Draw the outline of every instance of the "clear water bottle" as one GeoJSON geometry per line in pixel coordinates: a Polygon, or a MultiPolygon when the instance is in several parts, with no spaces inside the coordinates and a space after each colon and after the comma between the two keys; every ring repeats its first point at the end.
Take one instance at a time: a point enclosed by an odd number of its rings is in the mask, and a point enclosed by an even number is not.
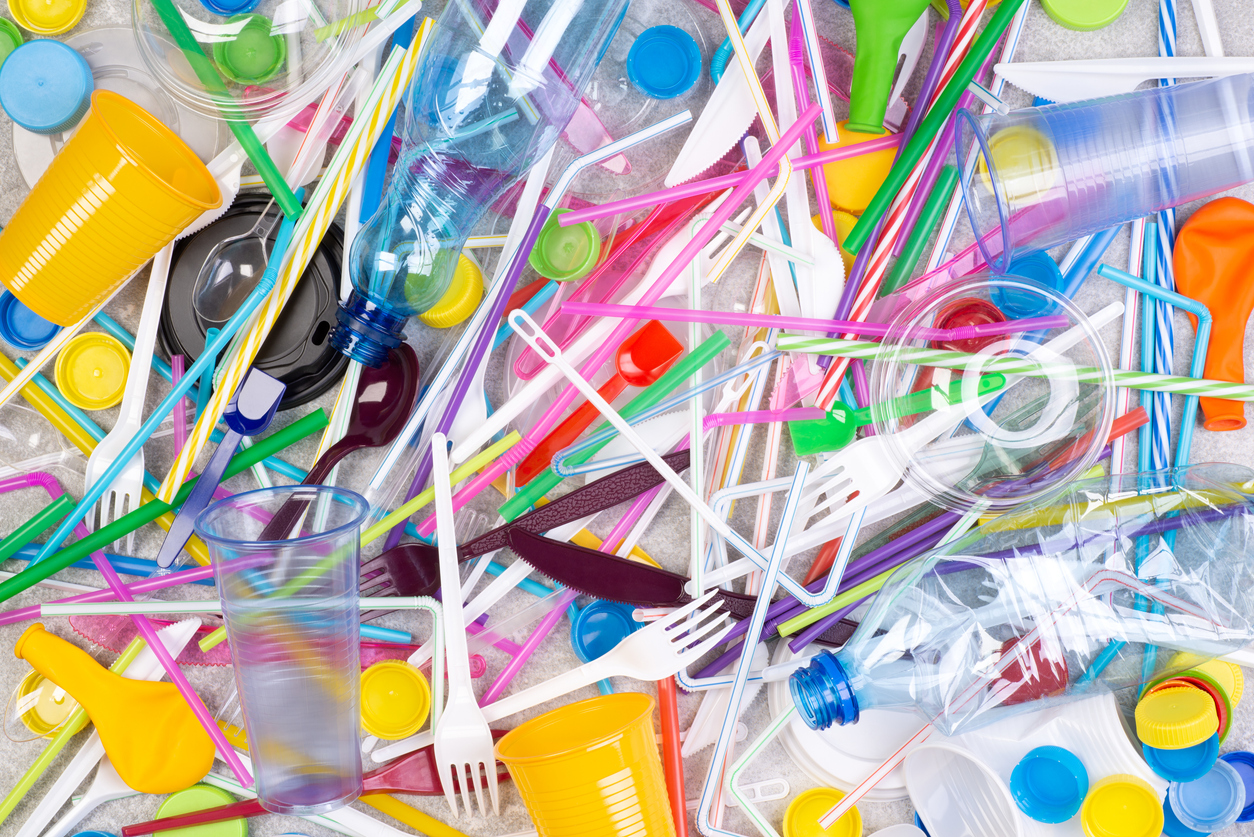
{"type": "Polygon", "coordinates": [[[382,365],[389,349],[399,344],[406,319],[433,306],[446,292],[465,240],[485,210],[554,143],[576,110],[581,94],[624,16],[629,0],[501,0],[493,10],[475,0],[446,5],[422,58],[408,99],[402,149],[384,203],[359,233],[350,253],[354,290],[340,309],[332,344],[346,355],[370,366],[382,365]]]}
{"type": "Polygon", "coordinates": [[[862,709],[912,707],[948,736],[989,723],[1025,704],[1087,695],[1096,689],[1120,689],[1178,673],[1165,664],[1175,655],[1156,651],[1157,646],[1212,657],[1234,652],[1254,639],[1254,471],[1238,466],[1208,464],[1175,471],[1076,482],[1064,495],[1002,516],[952,543],[907,564],[890,577],[848,643],[837,652],[823,652],[791,676],[790,689],[799,714],[814,729],[856,722],[862,709]]]}

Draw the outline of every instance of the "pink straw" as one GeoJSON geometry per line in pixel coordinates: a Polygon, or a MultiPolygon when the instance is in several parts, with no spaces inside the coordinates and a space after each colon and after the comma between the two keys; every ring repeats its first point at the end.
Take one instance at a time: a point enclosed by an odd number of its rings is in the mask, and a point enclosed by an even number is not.
{"type": "MultiPolygon", "coordinates": [[[[831,332],[836,331],[882,337],[892,334],[905,336],[900,327],[887,324],[736,312],[685,309],[649,306],[575,302],[565,302],[561,308],[571,313],[608,317],[655,319],[663,321],[735,325],[768,328],[790,328],[811,331],[831,332]]],[[[1059,315],[1029,318],[945,329],[919,327],[909,333],[908,337],[929,340],[961,340],[1026,331],[1063,327],[1070,323],[1067,317],[1059,315]]]]}
{"type": "MultiPolygon", "coordinates": [[[[649,207],[662,203],[743,185],[751,175],[757,177],[753,185],[775,174],[779,155],[772,157],[768,152],[761,165],[750,170],[687,183],[661,190],[608,203],[576,210],[559,216],[558,224],[562,227],[649,207]],[[760,176],[755,174],[769,156],[773,161],[765,173],[760,176]]],[[[897,147],[901,140],[900,134],[889,134],[866,142],[846,147],[829,149],[816,154],[804,156],[791,161],[794,170],[802,170],[883,150],[897,147]]],[[[807,108],[798,122],[805,121],[807,126],[814,120],[805,118],[811,111],[807,108]]],[[[805,125],[793,135],[792,145],[805,129],[805,125]]]]}
{"type": "MultiPolygon", "coordinates": [[[[820,115],[820,105],[812,104],[783,134],[778,142],[770,148],[759,164],[746,172],[746,176],[642,297],[641,304],[652,305],[668,290],[673,280],[714,236],[759,183],[773,172],[780,160],[805,129],[820,115]]],[[[567,386],[523,439],[482,472],[454,496],[454,508],[459,508],[482,491],[500,476],[525,458],[553,428],[579,393],[573,386],[567,386]]],[[[621,342],[636,326],[639,320],[624,319],[606,338],[581,369],[581,374],[589,376],[597,371],[621,342]]],[[[420,534],[427,536],[434,530],[436,523],[433,513],[419,527],[420,534]]],[[[574,213],[566,213],[562,219],[574,213]]]]}

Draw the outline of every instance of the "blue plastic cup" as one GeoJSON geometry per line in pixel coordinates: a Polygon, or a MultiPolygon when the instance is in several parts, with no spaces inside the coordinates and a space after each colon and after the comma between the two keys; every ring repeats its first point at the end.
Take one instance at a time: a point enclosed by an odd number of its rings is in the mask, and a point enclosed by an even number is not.
{"type": "Polygon", "coordinates": [[[256,778],[258,799],[269,812],[297,816],[310,816],[341,808],[363,791],[360,745],[359,585],[360,529],[370,507],[362,496],[344,489],[299,485],[244,492],[209,506],[196,520],[196,533],[206,542],[214,566],[256,778]],[[290,499],[307,505],[299,530],[286,540],[259,540],[267,521],[290,499]]]}
{"type": "Polygon", "coordinates": [[[1085,102],[1032,108],[982,116],[963,109],[956,116],[958,163],[971,176],[962,178],[966,207],[981,253],[994,271],[1003,274],[1011,261],[1141,217],[1211,195],[1254,180],[1254,116],[1250,115],[1253,75],[1241,75],[1142,91],[1085,102]]]}

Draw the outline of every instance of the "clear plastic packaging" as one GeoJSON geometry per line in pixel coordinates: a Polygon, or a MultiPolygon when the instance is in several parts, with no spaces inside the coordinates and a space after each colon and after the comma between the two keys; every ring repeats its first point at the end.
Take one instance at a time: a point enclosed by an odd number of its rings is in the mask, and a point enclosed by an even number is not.
{"type": "Polygon", "coordinates": [[[501,4],[491,11],[468,0],[448,4],[426,49],[408,105],[401,153],[383,205],[359,232],[351,256],[354,291],[342,307],[332,341],[342,352],[368,365],[378,365],[398,340],[407,318],[436,304],[446,291],[463,244],[480,217],[525,170],[554,143],[575,112],[583,90],[625,13],[627,0],[586,0],[580,4],[537,0],[501,4]]]}
{"type": "Polygon", "coordinates": [[[999,274],[1017,257],[1042,250],[1254,180],[1254,116],[1251,112],[1254,75],[1239,75],[1173,86],[1156,87],[1120,96],[979,116],[963,108],[956,116],[956,152],[960,170],[976,155],[974,176],[962,179],[968,214],[984,259],[999,274]]]}
{"type": "Polygon", "coordinates": [[[1157,653],[1155,645],[1211,657],[1233,652],[1254,639],[1254,471],[1235,465],[1206,464],[1176,471],[1078,481],[1064,496],[1003,515],[962,538],[900,567],[877,595],[851,640],[837,653],[824,652],[790,678],[791,693],[802,717],[813,729],[854,722],[865,708],[913,707],[947,736],[993,722],[1017,709],[1141,684],[1152,678],[1176,673],[1169,653],[1157,653]]]}
{"type": "Polygon", "coordinates": [[[893,440],[888,456],[893,467],[905,472],[904,479],[939,505],[962,511],[978,504],[984,509],[1003,510],[1056,493],[1091,468],[1104,449],[1114,416],[1114,388],[1105,383],[1084,383],[1060,377],[1007,376],[1005,386],[975,406],[983,362],[964,370],[916,363],[911,354],[916,348],[976,354],[987,360],[1002,357],[1026,357],[1108,370],[1112,368],[1096,323],[1060,294],[1032,281],[1014,276],[997,277],[982,273],[940,283],[908,286],[894,295],[893,331],[882,342],[882,350],[869,369],[872,420],[876,433],[893,440]],[[966,415],[951,436],[945,435],[922,448],[900,442],[910,436],[897,434],[925,419],[923,415],[898,416],[882,406],[903,395],[931,389],[935,395],[945,394],[960,379],[962,400],[952,404],[944,397],[934,402],[943,409],[966,415]],[[1064,315],[1067,325],[1052,329],[953,341],[933,341],[909,336],[921,328],[949,328],[1025,318],[1064,315]]]}

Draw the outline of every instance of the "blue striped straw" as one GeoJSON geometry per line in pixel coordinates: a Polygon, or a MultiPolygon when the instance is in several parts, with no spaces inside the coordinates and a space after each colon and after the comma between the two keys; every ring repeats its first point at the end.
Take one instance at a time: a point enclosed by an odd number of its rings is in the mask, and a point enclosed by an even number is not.
{"type": "MultiPolygon", "coordinates": [[[[1152,433],[1150,464],[1155,471],[1169,467],[1171,458],[1171,395],[1167,393],[1155,393],[1152,397],[1151,423],[1152,433]]],[[[1146,277],[1166,290],[1174,291],[1173,253],[1176,221],[1174,208],[1158,212],[1157,235],[1157,255],[1152,278],[1146,277]]],[[[1173,307],[1157,300],[1153,307],[1155,319],[1154,328],[1155,344],[1152,371],[1163,374],[1172,374],[1174,364],[1174,348],[1173,307]]],[[[1159,54],[1163,57],[1173,57],[1176,53],[1176,0],[1159,0],[1159,54]]],[[[1174,115],[1169,102],[1164,102],[1164,111],[1161,116],[1163,131],[1169,135],[1174,132],[1174,115]]],[[[1160,88],[1176,84],[1175,78],[1164,78],[1159,80],[1160,88]]]]}

